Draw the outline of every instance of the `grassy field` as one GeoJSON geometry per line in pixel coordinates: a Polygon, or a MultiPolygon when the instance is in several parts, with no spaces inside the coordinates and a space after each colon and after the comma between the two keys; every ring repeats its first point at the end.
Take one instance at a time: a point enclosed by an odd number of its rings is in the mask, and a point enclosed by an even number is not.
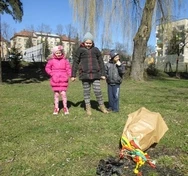
{"type": "MultiPolygon", "coordinates": [[[[4,84],[0,86],[0,176],[92,176],[96,175],[96,169],[100,159],[105,159],[110,156],[118,156],[118,147],[120,138],[127,119],[127,115],[137,110],[142,107],[145,107],[151,111],[158,112],[162,115],[169,129],[161,140],[154,149],[147,153],[155,160],[158,169],[143,175],[163,176],[168,175],[186,175],[188,166],[188,139],[188,125],[187,121],[188,115],[188,81],[175,79],[163,79],[161,80],[152,80],[145,82],[135,82],[128,80],[124,80],[121,87],[120,112],[118,113],[103,114],[98,110],[93,91],[92,94],[92,116],[88,117],[84,111],[83,96],[81,82],[77,81],[70,84],[68,92],[68,103],[71,115],[65,116],[61,113],[57,116],[52,116],[53,108],[53,95],[48,81],[36,83],[18,84],[4,84]],[[169,174],[162,175],[159,170],[167,173],[170,170],[169,174]]],[[[107,106],[107,92],[104,80],[101,84],[105,103],[107,106]]],[[[126,176],[131,176],[132,170],[126,169],[131,173],[126,176]]]]}

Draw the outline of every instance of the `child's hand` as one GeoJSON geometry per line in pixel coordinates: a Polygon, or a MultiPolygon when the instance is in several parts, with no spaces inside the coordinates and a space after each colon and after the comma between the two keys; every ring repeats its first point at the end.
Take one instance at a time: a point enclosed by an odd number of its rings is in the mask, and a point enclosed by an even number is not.
{"type": "Polygon", "coordinates": [[[71,81],[73,82],[77,79],[75,77],[71,77],[71,81]]]}
{"type": "Polygon", "coordinates": [[[116,65],[120,66],[121,64],[122,63],[118,60],[116,63],[116,65]]]}
{"type": "Polygon", "coordinates": [[[101,79],[105,80],[107,78],[105,76],[101,76],[101,79]]]}

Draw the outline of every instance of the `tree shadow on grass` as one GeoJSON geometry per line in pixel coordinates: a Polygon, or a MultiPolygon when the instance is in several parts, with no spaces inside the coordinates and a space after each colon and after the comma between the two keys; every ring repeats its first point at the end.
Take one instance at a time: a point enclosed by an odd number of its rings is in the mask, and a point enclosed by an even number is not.
{"type": "Polygon", "coordinates": [[[45,71],[45,63],[31,63],[30,65],[21,67],[18,69],[11,68],[9,63],[7,62],[2,62],[2,81],[9,84],[16,84],[20,83],[24,84],[35,83],[39,83],[41,82],[49,79],[49,77],[45,71]]]}
{"type": "Polygon", "coordinates": [[[26,70],[20,70],[19,72],[15,72],[11,71],[8,73],[3,73],[2,78],[3,78],[3,82],[10,84],[22,83],[23,84],[35,83],[39,83],[41,82],[49,79],[48,75],[47,75],[43,69],[30,69],[26,70]]]}

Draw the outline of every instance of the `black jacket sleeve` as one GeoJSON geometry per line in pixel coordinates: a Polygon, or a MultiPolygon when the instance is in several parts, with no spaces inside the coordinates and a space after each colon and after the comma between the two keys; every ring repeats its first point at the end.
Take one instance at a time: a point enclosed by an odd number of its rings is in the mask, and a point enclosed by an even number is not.
{"type": "Polygon", "coordinates": [[[80,48],[78,48],[73,56],[73,60],[72,69],[71,77],[76,77],[76,75],[80,61],[80,48]]]}
{"type": "Polygon", "coordinates": [[[102,56],[102,55],[99,49],[97,47],[97,53],[99,54],[97,54],[99,66],[100,66],[100,70],[101,76],[106,76],[105,71],[105,67],[104,62],[102,56]]]}

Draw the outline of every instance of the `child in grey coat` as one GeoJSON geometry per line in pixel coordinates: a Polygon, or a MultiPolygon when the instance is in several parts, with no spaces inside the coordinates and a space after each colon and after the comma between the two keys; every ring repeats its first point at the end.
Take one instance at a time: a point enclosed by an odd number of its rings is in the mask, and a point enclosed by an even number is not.
{"type": "Polygon", "coordinates": [[[120,62],[120,58],[118,52],[114,51],[116,50],[111,50],[110,52],[110,56],[111,58],[109,62],[105,66],[106,75],[106,79],[108,86],[108,102],[109,106],[108,111],[119,112],[119,105],[120,87],[121,82],[122,84],[122,79],[125,72],[125,66],[120,62]]]}

